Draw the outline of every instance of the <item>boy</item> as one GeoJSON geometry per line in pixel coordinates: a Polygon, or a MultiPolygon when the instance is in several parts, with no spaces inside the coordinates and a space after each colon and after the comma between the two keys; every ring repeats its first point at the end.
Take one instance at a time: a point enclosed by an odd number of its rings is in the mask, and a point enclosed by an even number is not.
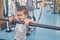
{"type": "Polygon", "coordinates": [[[35,22],[31,20],[31,17],[29,17],[28,12],[25,6],[21,6],[17,11],[17,16],[10,17],[9,20],[12,24],[13,19],[14,20],[20,21],[24,21],[26,23],[24,24],[20,24],[16,23],[15,32],[15,39],[18,40],[26,40],[26,36],[27,30],[28,27],[30,22],[35,23],[35,22]]]}

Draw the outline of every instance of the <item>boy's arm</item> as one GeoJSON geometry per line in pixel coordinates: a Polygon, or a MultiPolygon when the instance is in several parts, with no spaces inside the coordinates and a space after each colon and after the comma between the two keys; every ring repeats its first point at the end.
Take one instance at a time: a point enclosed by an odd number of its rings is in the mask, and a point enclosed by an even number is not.
{"type": "Polygon", "coordinates": [[[17,17],[18,16],[11,16],[10,18],[9,16],[9,21],[11,24],[13,20],[15,20],[19,21],[17,17]]]}
{"type": "Polygon", "coordinates": [[[14,19],[14,16],[10,16],[12,17],[9,17],[9,21],[11,24],[14,19]]]}
{"type": "Polygon", "coordinates": [[[24,21],[26,26],[29,26],[30,21],[32,23],[37,23],[35,21],[31,20],[26,20],[24,21]]]}

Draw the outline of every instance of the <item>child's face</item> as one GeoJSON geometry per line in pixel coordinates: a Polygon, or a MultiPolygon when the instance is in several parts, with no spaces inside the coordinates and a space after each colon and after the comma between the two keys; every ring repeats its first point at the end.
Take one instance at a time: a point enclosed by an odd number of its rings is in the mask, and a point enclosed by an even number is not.
{"type": "Polygon", "coordinates": [[[24,20],[27,16],[27,14],[25,15],[23,11],[19,11],[18,13],[17,11],[17,16],[20,21],[24,20]]]}

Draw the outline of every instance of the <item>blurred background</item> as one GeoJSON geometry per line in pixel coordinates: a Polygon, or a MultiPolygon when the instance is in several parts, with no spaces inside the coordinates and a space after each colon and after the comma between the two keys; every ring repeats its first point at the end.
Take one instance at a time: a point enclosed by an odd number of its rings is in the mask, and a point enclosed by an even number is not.
{"type": "MultiPolygon", "coordinates": [[[[29,14],[34,20],[35,21],[40,24],[44,24],[54,26],[60,27],[60,0],[0,0],[0,18],[6,18],[7,19],[11,16],[16,16],[16,12],[18,12],[15,10],[19,9],[20,6],[26,6],[28,10],[29,14]]],[[[37,27],[32,31],[31,36],[30,34],[27,38],[27,40],[60,40],[60,31],[56,30],[48,29],[37,27]]],[[[10,23],[6,21],[1,21],[0,19],[0,40],[14,40],[14,29],[15,25],[14,24],[10,24],[10,23]]]]}

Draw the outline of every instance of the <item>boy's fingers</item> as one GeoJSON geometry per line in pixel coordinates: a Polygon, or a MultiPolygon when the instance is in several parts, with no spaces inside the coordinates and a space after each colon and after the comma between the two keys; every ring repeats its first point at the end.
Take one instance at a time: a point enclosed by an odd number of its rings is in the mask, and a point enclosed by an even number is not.
{"type": "Polygon", "coordinates": [[[37,23],[35,21],[31,20],[32,23],[37,23]]]}
{"type": "Polygon", "coordinates": [[[14,19],[18,21],[20,21],[16,15],[14,18],[14,19]]]}
{"type": "Polygon", "coordinates": [[[14,17],[14,19],[18,21],[18,17],[14,17]]]}
{"type": "Polygon", "coordinates": [[[26,20],[24,21],[26,26],[29,26],[30,21],[26,20]]]}
{"type": "Polygon", "coordinates": [[[9,19],[9,22],[12,22],[13,18],[11,16],[9,19]]]}
{"type": "Polygon", "coordinates": [[[35,21],[31,20],[26,20],[24,21],[26,26],[30,26],[29,25],[30,22],[35,23],[37,23],[35,21]]]}

